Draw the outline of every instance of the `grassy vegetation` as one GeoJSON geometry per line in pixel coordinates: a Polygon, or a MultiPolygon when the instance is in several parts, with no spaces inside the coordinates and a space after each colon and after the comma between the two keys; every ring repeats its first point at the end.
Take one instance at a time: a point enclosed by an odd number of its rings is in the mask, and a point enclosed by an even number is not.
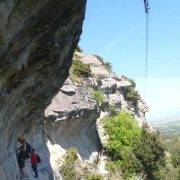
{"type": "Polygon", "coordinates": [[[97,103],[102,104],[104,102],[105,98],[104,93],[102,91],[98,90],[97,90],[93,92],[93,98],[97,103]]]}
{"type": "Polygon", "coordinates": [[[111,159],[111,161],[107,168],[112,171],[116,169],[121,169],[125,177],[127,177],[132,174],[135,174],[138,164],[134,164],[136,161],[132,155],[132,151],[134,146],[134,144],[138,138],[140,138],[141,133],[139,128],[137,124],[132,115],[129,114],[125,112],[121,112],[119,115],[105,119],[105,128],[108,133],[109,137],[109,140],[107,148],[107,152],[111,159]]]}
{"type": "Polygon", "coordinates": [[[111,105],[110,104],[109,109],[110,116],[114,116],[118,114],[117,113],[115,105],[111,105]]]}
{"type": "Polygon", "coordinates": [[[164,180],[180,180],[180,167],[178,167],[170,169],[170,171],[165,175],[164,180]]]}
{"type": "Polygon", "coordinates": [[[104,126],[109,136],[109,140],[106,149],[110,159],[109,163],[107,167],[111,172],[115,172],[116,170],[121,169],[124,177],[126,179],[130,178],[139,174],[139,173],[143,173],[148,178],[154,179],[158,179],[160,175],[161,168],[165,166],[165,157],[164,148],[161,142],[160,137],[156,134],[152,134],[148,133],[145,129],[141,130],[138,126],[136,121],[132,115],[126,112],[122,112],[115,117],[109,117],[104,120],[104,126]]]}
{"type": "Polygon", "coordinates": [[[74,148],[70,148],[67,152],[65,158],[65,162],[62,166],[60,170],[60,172],[62,175],[64,179],[65,180],[75,180],[76,178],[76,172],[74,166],[75,161],[78,159],[77,152],[78,151],[74,148]]]}
{"type": "Polygon", "coordinates": [[[60,171],[61,175],[62,175],[64,180],[75,180],[83,178],[83,179],[88,180],[103,180],[103,177],[99,174],[90,172],[88,169],[88,167],[84,172],[80,169],[77,169],[77,166],[75,169],[75,164],[78,160],[77,149],[72,147],[66,153],[64,161],[65,159],[65,161],[63,165],[61,166],[60,171]]]}
{"type": "Polygon", "coordinates": [[[135,103],[137,103],[140,97],[138,91],[135,90],[134,87],[127,87],[127,90],[125,96],[125,100],[131,101],[135,103]]]}
{"type": "Polygon", "coordinates": [[[178,136],[174,136],[170,137],[167,141],[166,139],[166,146],[168,151],[171,155],[172,162],[175,167],[180,167],[180,136],[176,135],[178,136]]]}
{"type": "Polygon", "coordinates": [[[99,174],[94,174],[96,173],[92,174],[88,174],[85,178],[85,180],[103,180],[103,177],[99,174]]]}
{"type": "Polygon", "coordinates": [[[139,92],[135,90],[136,84],[134,80],[133,79],[129,79],[129,78],[123,75],[122,74],[122,78],[130,82],[131,84],[131,86],[127,87],[126,90],[125,97],[124,95],[125,100],[131,101],[135,103],[137,103],[140,97],[139,93],[137,93],[139,92]]]}
{"type": "Polygon", "coordinates": [[[72,65],[72,73],[74,76],[81,77],[87,77],[91,76],[91,72],[90,65],[88,64],[84,64],[81,60],[77,59],[74,59],[72,65]]]}
{"type": "Polygon", "coordinates": [[[147,179],[159,179],[163,178],[165,171],[166,163],[165,152],[165,148],[161,137],[156,133],[150,133],[143,129],[141,134],[141,138],[137,141],[133,150],[135,155],[142,165],[142,169],[145,174],[147,175],[147,179]]]}
{"type": "Polygon", "coordinates": [[[179,180],[180,178],[180,136],[178,135],[170,135],[170,137],[168,133],[168,137],[165,137],[166,144],[166,148],[168,152],[169,152],[171,156],[171,160],[173,165],[170,169],[165,176],[165,180],[179,180]]]}

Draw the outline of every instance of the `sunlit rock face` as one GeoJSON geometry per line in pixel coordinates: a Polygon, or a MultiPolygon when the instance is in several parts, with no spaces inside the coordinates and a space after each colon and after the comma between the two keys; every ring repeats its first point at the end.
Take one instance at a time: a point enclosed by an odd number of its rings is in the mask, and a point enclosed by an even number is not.
{"type": "MultiPolygon", "coordinates": [[[[5,180],[9,180],[20,179],[20,175],[16,157],[17,139],[20,134],[24,134],[32,145],[42,157],[42,162],[39,168],[39,179],[45,180],[48,179],[60,179],[60,177],[55,177],[52,170],[49,151],[46,145],[47,141],[46,128],[44,124],[44,111],[54,96],[59,90],[68,76],[74,50],[77,45],[81,33],[85,10],[86,0],[10,0],[0,0],[0,148],[0,179],[5,180]]],[[[27,161],[26,169],[29,179],[33,179],[33,174],[29,164],[27,161]]]]}
{"type": "Polygon", "coordinates": [[[127,89],[133,85],[131,81],[128,78],[120,77],[105,66],[96,56],[88,55],[79,52],[75,52],[74,57],[74,61],[77,59],[90,66],[91,76],[83,77],[78,76],[79,80],[74,78],[73,69],[73,65],[70,71],[70,75],[58,92],[52,99],[50,103],[45,110],[45,115],[44,120],[46,133],[48,151],[50,152],[50,159],[51,167],[55,177],[61,177],[61,173],[60,169],[64,162],[64,156],[68,149],[74,146],[77,150],[80,162],[79,162],[83,167],[87,161],[86,168],[93,166],[96,172],[102,174],[106,179],[111,178],[106,168],[107,156],[103,153],[108,141],[108,136],[104,128],[102,119],[109,115],[114,111],[117,113],[124,110],[134,115],[140,127],[145,123],[145,113],[147,112],[148,108],[140,96],[136,103],[126,100],[125,96],[127,89]],[[94,93],[99,89],[104,97],[104,102],[101,103],[95,102],[94,93]]]}
{"type": "Polygon", "coordinates": [[[93,163],[96,161],[101,150],[101,145],[97,131],[96,125],[96,121],[100,115],[100,111],[98,109],[97,105],[90,94],[85,87],[81,86],[75,86],[72,81],[68,78],[64,86],[60,90],[58,94],[52,99],[52,103],[46,108],[45,113],[45,118],[47,130],[48,143],[47,144],[51,155],[51,159],[50,159],[54,173],[57,177],[60,176],[60,172],[57,171],[63,163],[63,157],[67,150],[71,148],[71,147],[75,147],[77,150],[81,161],[87,161],[93,163]]]}

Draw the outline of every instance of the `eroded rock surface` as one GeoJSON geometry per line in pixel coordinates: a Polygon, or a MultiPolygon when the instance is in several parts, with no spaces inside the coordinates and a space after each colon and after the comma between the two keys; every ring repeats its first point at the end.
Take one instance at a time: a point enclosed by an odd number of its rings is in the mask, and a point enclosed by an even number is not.
{"type": "Polygon", "coordinates": [[[109,179],[109,173],[106,169],[106,163],[107,157],[103,152],[103,148],[107,143],[108,137],[105,131],[101,120],[111,113],[111,107],[113,107],[113,111],[118,112],[122,110],[125,110],[133,114],[141,127],[145,121],[145,114],[148,108],[140,96],[136,103],[132,101],[126,101],[124,93],[125,95],[128,87],[134,86],[127,78],[119,77],[110,70],[108,70],[100,60],[96,57],[77,52],[74,55],[75,59],[81,61],[85,64],[89,64],[91,71],[91,77],[73,77],[73,66],[70,71],[70,75],[64,85],[53,99],[45,111],[45,120],[47,129],[48,147],[51,153],[51,162],[54,173],[60,178],[60,174],[59,170],[63,163],[63,157],[67,150],[74,146],[77,149],[79,157],[79,163],[82,162],[82,167],[85,162],[90,163],[89,167],[93,166],[97,172],[103,175],[105,179],[109,179]],[[100,103],[94,101],[93,95],[98,89],[104,96],[104,102],[100,103]],[[76,78],[81,79],[76,82],[76,78]],[[103,68],[103,71],[98,70],[103,68]]]}
{"type": "MultiPolygon", "coordinates": [[[[39,179],[46,180],[53,179],[53,175],[50,163],[50,153],[46,145],[46,135],[43,121],[44,111],[50,102],[52,98],[59,90],[68,76],[74,50],[77,45],[82,29],[82,25],[84,17],[86,0],[24,0],[1,0],[0,3],[0,148],[0,179],[5,180],[12,180],[20,178],[16,155],[17,138],[20,134],[24,134],[29,142],[34,146],[41,155],[43,159],[39,169],[40,173],[39,179]]],[[[30,179],[33,179],[31,169],[27,163],[26,170],[30,179]]]]}
{"type": "MultiPolygon", "coordinates": [[[[9,180],[20,179],[20,174],[17,162],[17,140],[18,136],[23,134],[41,157],[43,162],[39,165],[39,180],[58,180],[62,179],[60,168],[63,163],[63,156],[69,148],[74,147],[78,150],[79,162],[78,166],[81,170],[84,164],[94,171],[108,177],[108,172],[105,168],[106,164],[106,156],[102,152],[103,144],[107,143],[107,137],[100,120],[111,113],[109,109],[113,106],[113,111],[118,112],[124,109],[134,114],[140,126],[144,123],[147,106],[140,97],[136,103],[125,99],[125,95],[128,88],[132,87],[132,83],[125,78],[119,77],[105,66],[104,62],[98,56],[88,55],[78,52],[74,54],[74,50],[77,45],[81,33],[84,16],[86,0],[28,0],[24,1],[20,0],[1,0],[0,5],[0,106],[0,179],[5,180],[9,180]],[[76,82],[69,71],[73,55],[85,64],[89,64],[92,76],[80,79],[79,83],[76,82]],[[93,94],[96,90],[100,90],[104,96],[104,102],[100,103],[94,101],[93,94]]],[[[32,170],[28,161],[26,161],[26,170],[29,180],[34,179],[32,170]]]]}

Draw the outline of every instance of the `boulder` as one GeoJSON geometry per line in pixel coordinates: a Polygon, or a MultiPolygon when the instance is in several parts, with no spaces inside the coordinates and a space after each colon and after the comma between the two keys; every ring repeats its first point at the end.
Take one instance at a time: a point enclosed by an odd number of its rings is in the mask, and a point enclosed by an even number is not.
{"type": "Polygon", "coordinates": [[[121,101],[122,101],[121,97],[117,94],[110,94],[108,95],[109,97],[109,103],[110,105],[114,105],[119,108],[121,107],[121,101]]]}
{"type": "Polygon", "coordinates": [[[127,89],[127,88],[131,86],[131,83],[128,81],[123,79],[120,81],[116,81],[117,89],[119,92],[123,94],[126,93],[127,89]]]}
{"type": "Polygon", "coordinates": [[[110,94],[115,92],[117,87],[116,81],[114,79],[110,78],[106,78],[102,79],[101,83],[102,81],[102,85],[100,87],[101,91],[102,89],[106,94],[110,94]]]}

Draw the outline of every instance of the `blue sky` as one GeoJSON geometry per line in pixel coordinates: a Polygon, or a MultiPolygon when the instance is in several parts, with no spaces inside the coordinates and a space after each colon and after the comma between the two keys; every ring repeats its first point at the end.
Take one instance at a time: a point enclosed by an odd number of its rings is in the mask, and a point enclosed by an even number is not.
{"type": "MultiPolygon", "coordinates": [[[[122,0],[108,0],[104,1],[100,0],[88,0],[87,7],[86,18],[84,24],[83,32],[80,44],[84,51],[91,54],[97,54],[101,56],[112,63],[114,71],[119,74],[123,74],[136,80],[138,89],[144,94],[144,84],[145,60],[145,18],[143,0],[136,0],[132,1],[122,0]]],[[[160,118],[158,117],[168,116],[168,114],[180,114],[180,58],[180,0],[151,0],[150,7],[151,5],[150,18],[150,45],[149,52],[150,50],[148,73],[149,78],[148,91],[146,97],[147,102],[153,108],[150,108],[149,119],[160,118]],[[164,104],[164,99],[168,97],[169,103],[164,104]]]]}

